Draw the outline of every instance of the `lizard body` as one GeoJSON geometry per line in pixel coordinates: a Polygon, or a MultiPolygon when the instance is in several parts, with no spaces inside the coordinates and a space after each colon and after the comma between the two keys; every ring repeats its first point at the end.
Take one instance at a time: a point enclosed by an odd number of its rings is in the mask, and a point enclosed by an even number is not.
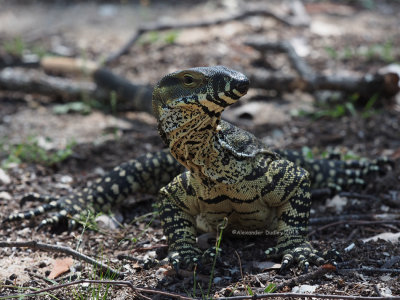
{"type": "Polygon", "coordinates": [[[127,194],[135,192],[159,194],[161,206],[160,216],[164,232],[168,239],[171,262],[175,265],[193,265],[200,261],[201,252],[195,242],[197,228],[204,231],[215,231],[224,218],[228,219],[228,230],[244,230],[267,229],[278,234],[277,246],[266,250],[268,256],[283,256],[283,269],[296,260],[303,268],[308,268],[309,262],[319,264],[326,261],[313,250],[306,237],[310,205],[310,187],[329,187],[339,189],[362,181],[363,176],[379,168],[375,163],[349,162],[338,160],[309,160],[295,152],[282,150],[273,151],[249,133],[221,120],[222,111],[246,93],[249,85],[248,79],[242,74],[222,66],[186,69],[167,75],[155,87],[153,95],[153,107],[161,137],[170,149],[147,154],[116,167],[93,185],[75,194],[63,197],[46,197],[35,194],[25,197],[22,201],[39,200],[47,202],[33,210],[10,215],[5,221],[28,219],[53,209],[58,210],[55,215],[42,221],[39,227],[56,223],[67,216],[76,216],[86,211],[106,211],[112,206],[118,205],[127,194]]]}

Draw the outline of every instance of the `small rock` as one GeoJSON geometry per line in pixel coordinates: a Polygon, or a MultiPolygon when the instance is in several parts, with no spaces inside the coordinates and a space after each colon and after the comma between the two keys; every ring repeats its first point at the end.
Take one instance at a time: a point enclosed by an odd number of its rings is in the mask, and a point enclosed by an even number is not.
{"type": "Polygon", "coordinates": [[[335,212],[339,213],[343,211],[344,207],[347,205],[348,201],[349,200],[345,197],[342,197],[338,195],[336,195],[332,198],[327,200],[325,205],[327,208],[331,208],[335,210],[335,212]]]}
{"type": "Polygon", "coordinates": [[[113,218],[109,216],[105,215],[101,215],[96,218],[95,221],[101,229],[108,229],[113,230],[118,229],[119,225],[119,223],[113,218]]]}
{"type": "Polygon", "coordinates": [[[296,286],[292,288],[292,292],[295,293],[300,293],[304,294],[307,293],[311,294],[315,292],[315,290],[320,286],[316,285],[299,285],[301,286],[296,286]]]}
{"type": "Polygon", "coordinates": [[[12,200],[12,196],[7,192],[0,192],[0,199],[7,200],[12,200]]]}
{"type": "Polygon", "coordinates": [[[17,234],[18,236],[27,237],[29,236],[31,232],[31,228],[24,228],[24,229],[17,231],[17,234]]]}
{"type": "Polygon", "coordinates": [[[61,177],[60,180],[62,183],[70,183],[74,180],[73,179],[72,177],[68,175],[65,175],[61,177]]]}
{"type": "Polygon", "coordinates": [[[10,184],[11,182],[11,180],[9,176],[4,170],[0,168],[0,183],[4,184],[5,185],[10,184]]]}

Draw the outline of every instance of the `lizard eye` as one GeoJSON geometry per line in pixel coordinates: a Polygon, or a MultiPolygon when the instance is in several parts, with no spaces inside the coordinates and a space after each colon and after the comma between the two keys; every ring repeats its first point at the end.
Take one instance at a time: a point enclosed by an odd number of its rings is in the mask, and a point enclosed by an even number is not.
{"type": "Polygon", "coordinates": [[[194,80],[193,76],[189,74],[185,74],[183,77],[183,83],[185,86],[192,87],[196,85],[195,78],[194,80]]]}

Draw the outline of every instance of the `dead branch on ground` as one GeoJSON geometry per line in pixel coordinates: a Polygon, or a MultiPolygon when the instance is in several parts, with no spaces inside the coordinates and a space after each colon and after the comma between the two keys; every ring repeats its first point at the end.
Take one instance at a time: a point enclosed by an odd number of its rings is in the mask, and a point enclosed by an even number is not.
{"type": "Polygon", "coordinates": [[[338,272],[343,274],[344,273],[358,272],[369,273],[385,273],[396,274],[400,274],[400,269],[395,269],[381,268],[363,267],[361,268],[343,269],[338,269],[338,272]]]}
{"type": "Polygon", "coordinates": [[[310,232],[309,232],[307,236],[310,236],[314,234],[319,231],[321,231],[328,228],[333,226],[338,227],[336,226],[344,224],[347,225],[358,225],[363,226],[363,225],[384,224],[400,224],[400,220],[390,220],[392,219],[386,220],[352,220],[344,219],[346,220],[342,220],[335,222],[333,222],[323,226],[321,226],[310,232]]]}
{"type": "Polygon", "coordinates": [[[370,97],[375,93],[381,93],[391,97],[400,91],[399,82],[399,75],[391,72],[384,73],[370,74],[361,77],[339,76],[331,76],[319,74],[309,67],[306,61],[298,55],[292,45],[288,41],[278,42],[269,42],[261,41],[260,38],[253,38],[248,40],[245,44],[258,50],[263,53],[267,51],[282,52],[287,54],[291,64],[298,74],[298,76],[281,75],[277,75],[266,70],[258,70],[249,77],[254,87],[282,92],[292,92],[295,90],[310,92],[314,92],[318,90],[333,90],[342,91],[348,93],[356,93],[370,97]]]}
{"type": "MultiPolygon", "coordinates": [[[[126,286],[133,290],[134,294],[144,299],[150,299],[142,294],[142,293],[167,297],[172,299],[191,300],[195,300],[196,298],[186,296],[175,293],[145,288],[141,288],[134,286],[133,281],[124,281],[102,280],[83,280],[85,279],[56,285],[50,287],[31,292],[32,293],[7,295],[7,299],[34,296],[67,287],[86,283],[93,284],[100,284],[120,286],[126,286]]],[[[387,297],[382,296],[376,297],[343,295],[306,294],[301,293],[266,293],[262,294],[257,294],[246,296],[220,297],[217,299],[222,300],[237,300],[277,298],[306,298],[329,299],[358,300],[385,300],[389,298],[387,297]]],[[[392,300],[400,300],[400,296],[389,297],[392,300]]]]}
{"type": "Polygon", "coordinates": [[[400,214],[351,214],[349,215],[343,215],[329,216],[314,218],[310,218],[310,220],[309,224],[312,225],[319,225],[337,222],[363,221],[392,221],[398,219],[400,219],[400,214]]]}
{"type": "Polygon", "coordinates": [[[152,113],[151,99],[152,97],[152,89],[150,86],[134,84],[106,69],[101,68],[93,71],[93,78],[95,82],[87,81],[81,81],[47,75],[40,70],[30,69],[7,68],[0,71],[0,89],[14,91],[29,93],[40,94],[53,97],[59,97],[66,100],[77,101],[87,98],[95,99],[105,104],[109,104],[114,94],[117,101],[119,110],[133,110],[144,111],[152,113]]]}
{"type": "Polygon", "coordinates": [[[123,278],[125,275],[125,273],[118,272],[118,271],[102,263],[97,261],[94,259],[76,251],[69,247],[56,245],[52,245],[38,242],[34,241],[18,242],[12,241],[9,242],[5,241],[0,241],[0,247],[25,247],[30,248],[36,250],[41,250],[51,252],[63,253],[84,261],[96,267],[101,272],[109,276],[115,276],[118,278],[123,278]]]}
{"type": "Polygon", "coordinates": [[[129,41],[117,51],[113,53],[105,60],[105,64],[107,65],[113,62],[123,55],[127,54],[129,51],[141,36],[149,32],[156,31],[177,30],[182,29],[186,29],[202,27],[208,27],[223,24],[228,22],[237,21],[253,16],[263,16],[272,18],[287,26],[307,26],[309,21],[304,15],[305,12],[298,7],[302,4],[298,2],[297,6],[292,6],[293,13],[302,13],[303,15],[298,17],[299,18],[294,17],[290,19],[279,15],[266,8],[261,9],[259,8],[249,8],[235,14],[228,16],[210,20],[182,23],[159,23],[151,24],[138,28],[129,41]]]}

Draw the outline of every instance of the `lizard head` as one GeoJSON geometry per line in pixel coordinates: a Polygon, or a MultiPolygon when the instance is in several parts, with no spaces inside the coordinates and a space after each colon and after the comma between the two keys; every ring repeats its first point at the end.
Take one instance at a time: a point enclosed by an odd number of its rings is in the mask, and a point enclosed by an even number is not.
{"type": "Polygon", "coordinates": [[[216,66],[212,67],[198,67],[175,72],[167,75],[160,80],[154,89],[153,94],[153,110],[158,122],[159,132],[165,142],[167,133],[182,127],[189,122],[200,116],[219,120],[222,112],[226,107],[234,103],[241,97],[247,93],[249,86],[249,81],[247,77],[241,73],[223,66],[216,66]]]}

